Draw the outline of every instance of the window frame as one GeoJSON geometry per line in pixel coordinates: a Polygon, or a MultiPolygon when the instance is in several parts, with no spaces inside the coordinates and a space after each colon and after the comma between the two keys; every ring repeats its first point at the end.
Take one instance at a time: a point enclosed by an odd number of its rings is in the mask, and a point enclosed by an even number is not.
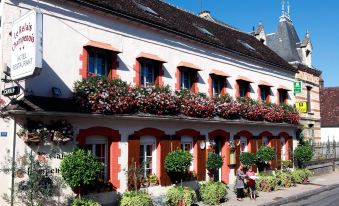
{"type": "Polygon", "coordinates": [[[285,104],[287,103],[288,95],[288,91],[284,89],[280,89],[278,90],[279,96],[278,95],[279,100],[279,104],[285,104]]]}
{"type": "Polygon", "coordinates": [[[239,97],[248,97],[250,85],[250,82],[249,82],[242,80],[237,80],[237,82],[239,89],[239,97]],[[241,94],[244,93],[243,95],[241,94]]]}
{"type": "Polygon", "coordinates": [[[180,75],[180,88],[181,90],[185,89],[195,92],[194,89],[195,78],[197,77],[197,71],[193,70],[195,69],[185,68],[181,68],[179,69],[180,75]],[[186,79],[188,83],[188,87],[186,88],[185,83],[185,79],[186,79]],[[186,76],[187,73],[187,78],[185,78],[186,76]]]}
{"type": "Polygon", "coordinates": [[[181,147],[181,149],[187,151],[185,146],[188,145],[190,146],[190,150],[188,152],[193,156],[190,167],[189,168],[190,171],[193,171],[194,169],[194,159],[193,142],[193,138],[190,136],[182,136],[181,139],[181,143],[180,141],[181,147]]]}
{"type": "Polygon", "coordinates": [[[283,160],[283,161],[287,159],[286,156],[286,142],[285,137],[280,137],[281,151],[281,160],[283,160]]]}
{"type": "Polygon", "coordinates": [[[87,47],[86,50],[88,54],[87,65],[87,72],[88,76],[93,76],[91,75],[98,76],[104,76],[109,77],[109,75],[111,71],[111,64],[113,56],[111,51],[99,48],[93,47],[87,47]],[[98,74],[98,70],[97,66],[98,56],[100,55],[104,55],[105,63],[104,61],[105,66],[104,67],[105,73],[104,75],[100,74],[98,74]],[[93,73],[90,68],[91,62],[91,58],[94,58],[94,63],[93,73]]]}
{"type": "Polygon", "coordinates": [[[153,85],[157,85],[157,83],[156,81],[159,75],[159,66],[157,61],[149,59],[144,59],[142,58],[138,60],[140,65],[140,86],[146,87],[149,86],[153,85]],[[148,82],[146,81],[149,74],[150,73],[151,73],[151,80],[153,82],[148,82]],[[149,70],[149,65],[152,65],[151,72],[149,70]],[[146,66],[147,64],[148,66],[146,66]]]}
{"type": "Polygon", "coordinates": [[[262,102],[270,102],[270,87],[265,85],[259,85],[260,93],[260,97],[259,97],[262,102]]]}
{"type": "Polygon", "coordinates": [[[146,150],[148,145],[150,145],[152,146],[151,157],[151,165],[150,163],[151,168],[147,168],[145,163],[145,168],[143,168],[143,161],[140,161],[140,166],[143,171],[143,177],[147,177],[147,170],[149,170],[150,169],[151,171],[149,175],[155,174],[156,172],[156,150],[156,138],[152,136],[143,136],[141,137],[140,138],[140,148],[143,147],[144,154],[142,156],[141,152],[141,148],[139,154],[140,159],[146,160],[147,156],[147,151],[146,150]],[[146,155],[144,155],[145,153],[146,155]],[[143,157],[145,158],[142,158],[143,157]]]}
{"type": "Polygon", "coordinates": [[[307,112],[310,113],[311,113],[312,110],[311,105],[311,93],[312,87],[308,86],[306,87],[307,93],[307,112]]]}
{"type": "Polygon", "coordinates": [[[96,151],[96,147],[93,145],[97,145],[104,144],[105,146],[105,150],[104,165],[104,180],[107,181],[108,179],[108,171],[109,167],[108,156],[109,158],[108,149],[108,141],[107,137],[97,136],[88,136],[90,137],[86,137],[84,148],[88,149],[88,145],[91,145],[93,150],[91,150],[92,154],[96,157],[97,157],[95,153],[96,151]]]}
{"type": "Polygon", "coordinates": [[[246,137],[240,137],[240,154],[246,152],[248,152],[248,142],[246,137]],[[244,150],[242,150],[242,145],[244,142],[244,150]]]}
{"type": "Polygon", "coordinates": [[[212,95],[214,96],[218,96],[222,95],[223,89],[227,86],[225,85],[226,83],[226,77],[225,77],[218,75],[211,75],[212,81],[212,95]],[[219,87],[219,92],[216,92],[216,88],[215,86],[219,87]]]}

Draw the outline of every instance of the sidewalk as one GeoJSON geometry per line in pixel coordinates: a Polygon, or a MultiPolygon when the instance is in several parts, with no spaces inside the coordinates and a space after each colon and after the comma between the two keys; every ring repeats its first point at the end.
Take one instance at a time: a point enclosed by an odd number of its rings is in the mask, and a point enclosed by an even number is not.
{"type": "MultiPolygon", "coordinates": [[[[232,190],[230,190],[228,196],[229,200],[221,205],[230,205],[245,206],[252,205],[250,206],[259,205],[278,205],[301,198],[304,198],[316,193],[319,193],[323,191],[328,190],[332,188],[339,187],[339,172],[335,172],[319,176],[315,176],[310,178],[310,183],[306,185],[299,185],[299,184],[295,187],[278,189],[277,191],[271,192],[259,192],[259,196],[256,201],[246,198],[242,201],[237,201],[236,196],[232,190]]],[[[200,206],[205,206],[201,201],[197,204],[200,206]]]]}

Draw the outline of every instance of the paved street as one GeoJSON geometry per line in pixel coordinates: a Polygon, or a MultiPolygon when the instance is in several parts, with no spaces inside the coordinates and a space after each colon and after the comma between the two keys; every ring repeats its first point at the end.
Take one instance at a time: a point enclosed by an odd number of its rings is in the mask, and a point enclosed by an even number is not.
{"type": "MultiPolygon", "coordinates": [[[[281,188],[276,191],[272,192],[259,192],[259,196],[256,201],[246,198],[241,202],[236,200],[236,197],[233,191],[229,191],[228,198],[230,199],[221,205],[233,205],[242,206],[269,205],[283,199],[287,199],[293,196],[297,195],[314,190],[316,190],[326,186],[339,183],[338,172],[328,174],[319,176],[315,176],[310,178],[310,184],[304,185],[297,185],[296,187],[286,188],[281,188]]],[[[201,201],[197,204],[200,206],[205,206],[201,201]]],[[[315,205],[327,205],[322,203],[314,204],[315,205]]],[[[325,198],[325,195],[323,195],[322,198],[325,198]]],[[[338,190],[335,191],[339,194],[338,190]]],[[[300,205],[298,204],[291,204],[294,205],[300,205]]],[[[338,203],[335,205],[339,205],[338,203]]]]}
{"type": "Polygon", "coordinates": [[[339,188],[337,188],[332,190],[320,193],[319,194],[306,199],[288,204],[281,205],[284,206],[307,206],[319,206],[317,205],[326,206],[338,206],[339,204],[339,188]]]}

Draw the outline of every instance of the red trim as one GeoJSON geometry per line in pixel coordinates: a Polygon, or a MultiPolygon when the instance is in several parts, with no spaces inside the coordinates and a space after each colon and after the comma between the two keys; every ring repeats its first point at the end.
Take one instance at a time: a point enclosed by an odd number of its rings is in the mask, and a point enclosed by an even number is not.
{"type": "Polygon", "coordinates": [[[221,150],[221,156],[225,157],[223,158],[224,162],[223,165],[221,169],[221,179],[223,183],[229,184],[229,177],[230,169],[227,162],[227,158],[230,154],[229,142],[230,138],[230,133],[219,129],[220,130],[215,130],[211,132],[208,133],[209,140],[210,139],[217,137],[222,137],[224,138],[222,142],[223,144],[221,150]]]}
{"type": "Polygon", "coordinates": [[[80,58],[79,58],[82,63],[82,67],[80,69],[79,73],[82,77],[83,78],[87,78],[87,70],[88,62],[87,64],[88,60],[88,53],[86,49],[85,50],[85,46],[84,48],[83,46],[82,53],[80,56],[80,58]]]}
{"type": "Polygon", "coordinates": [[[133,79],[134,84],[137,86],[141,85],[140,84],[140,67],[141,67],[140,63],[136,58],[135,66],[134,64],[135,77],[133,79]]]}
{"type": "Polygon", "coordinates": [[[282,137],[289,138],[289,134],[286,132],[281,132],[277,135],[280,137],[282,137]]]}
{"type": "Polygon", "coordinates": [[[235,86],[235,96],[237,99],[240,95],[240,88],[239,83],[240,82],[236,81],[235,86]]]}
{"type": "Polygon", "coordinates": [[[121,155],[121,150],[119,147],[119,143],[121,140],[121,136],[118,130],[114,130],[110,128],[104,127],[90,127],[92,128],[85,129],[81,129],[80,128],[78,136],[76,138],[77,142],[78,140],[79,145],[85,145],[87,136],[91,136],[96,135],[103,136],[107,137],[109,150],[108,153],[108,171],[109,169],[108,176],[109,181],[113,186],[115,188],[120,188],[120,181],[118,177],[118,175],[121,170],[121,166],[118,161],[118,159],[121,155]]]}
{"type": "Polygon", "coordinates": [[[200,132],[193,129],[183,129],[178,131],[177,131],[174,133],[178,136],[185,136],[185,135],[193,137],[198,137],[200,134],[200,132]]]}
{"type": "Polygon", "coordinates": [[[259,85],[257,89],[258,97],[258,101],[261,101],[261,88],[259,85]]]}
{"type": "Polygon", "coordinates": [[[176,78],[175,87],[176,90],[180,90],[181,87],[180,82],[180,77],[181,77],[180,73],[180,69],[178,68],[176,68],[175,77],[176,78]]]}
{"type": "Polygon", "coordinates": [[[271,137],[274,135],[272,133],[268,131],[263,131],[265,132],[261,132],[259,135],[259,136],[264,137],[271,137]]]}
{"type": "Polygon", "coordinates": [[[209,75],[208,82],[209,87],[208,92],[208,93],[212,98],[213,94],[213,82],[212,75],[209,75]]]}

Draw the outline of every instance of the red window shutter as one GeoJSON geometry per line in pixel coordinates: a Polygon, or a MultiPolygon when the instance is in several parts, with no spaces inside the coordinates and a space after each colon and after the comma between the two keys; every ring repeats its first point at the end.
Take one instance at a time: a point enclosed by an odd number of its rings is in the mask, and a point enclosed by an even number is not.
{"type": "Polygon", "coordinates": [[[234,140],[235,144],[235,150],[236,162],[236,166],[234,171],[236,176],[236,172],[237,170],[240,166],[240,139],[236,139],[234,140]]]}
{"type": "MultiPolygon", "coordinates": [[[[251,146],[251,148],[250,152],[255,155],[257,150],[256,140],[253,136],[249,141],[251,146]]],[[[252,169],[253,169],[256,173],[257,169],[256,165],[253,165],[252,169]]]]}
{"type": "Polygon", "coordinates": [[[270,139],[271,145],[271,147],[274,149],[275,153],[275,159],[271,161],[271,167],[272,171],[273,169],[277,168],[277,141],[276,137],[272,137],[271,141],[270,139]]]}
{"type": "Polygon", "coordinates": [[[197,148],[198,150],[197,155],[196,159],[197,157],[197,180],[200,181],[204,181],[206,178],[206,150],[200,148],[200,144],[204,142],[204,140],[198,140],[196,144],[197,144],[197,148]]]}
{"type": "Polygon", "coordinates": [[[288,159],[292,161],[293,163],[293,138],[294,137],[290,136],[287,141],[288,147],[287,155],[288,153],[288,159]]]}
{"type": "Polygon", "coordinates": [[[172,147],[171,146],[171,151],[173,151],[181,149],[181,138],[177,136],[174,136],[172,139],[171,143],[172,147]]]}
{"type": "MultiPolygon", "coordinates": [[[[130,168],[134,166],[139,167],[140,165],[140,142],[139,138],[137,138],[131,137],[128,142],[128,167],[130,168]]],[[[133,179],[128,179],[128,187],[129,189],[133,189],[135,188],[135,184],[133,179]]],[[[139,185],[136,186],[139,187],[139,185]]]]}
{"type": "MultiPolygon", "coordinates": [[[[161,153],[160,158],[160,163],[161,161],[162,165],[157,165],[157,167],[160,166],[160,174],[159,181],[160,185],[164,186],[172,184],[166,170],[164,166],[164,162],[167,154],[171,152],[171,139],[170,141],[167,137],[166,139],[161,139],[159,145],[160,143],[160,149],[161,153]]],[[[159,149],[159,146],[158,147],[159,149]]]]}
{"type": "Polygon", "coordinates": [[[256,140],[257,144],[256,142],[257,146],[257,150],[259,150],[259,149],[262,145],[262,141],[261,137],[258,137],[256,140]]]}
{"type": "Polygon", "coordinates": [[[281,157],[282,153],[281,148],[282,150],[280,138],[279,136],[276,140],[277,144],[276,142],[277,148],[276,146],[277,156],[277,168],[280,169],[281,169],[281,157]]]}

